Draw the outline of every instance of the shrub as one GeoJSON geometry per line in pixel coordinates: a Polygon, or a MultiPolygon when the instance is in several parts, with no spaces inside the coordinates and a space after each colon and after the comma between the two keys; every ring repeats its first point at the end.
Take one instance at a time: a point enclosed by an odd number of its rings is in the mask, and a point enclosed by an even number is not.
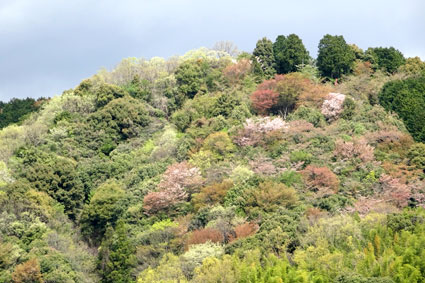
{"type": "Polygon", "coordinates": [[[304,168],[312,162],[313,158],[312,154],[304,151],[302,150],[298,151],[292,151],[290,154],[290,161],[293,163],[298,164],[302,164],[301,167],[304,168]]]}
{"type": "Polygon", "coordinates": [[[349,120],[354,116],[356,108],[356,105],[353,99],[352,99],[348,97],[344,100],[342,107],[343,107],[343,110],[341,114],[341,118],[348,120],[349,120]]]}
{"type": "Polygon", "coordinates": [[[300,106],[292,115],[289,116],[290,120],[304,120],[312,124],[316,127],[323,126],[325,123],[325,119],[322,113],[316,109],[311,107],[300,106]]]}
{"type": "Polygon", "coordinates": [[[412,146],[409,150],[407,154],[409,165],[413,165],[420,169],[425,170],[425,144],[421,143],[417,143],[412,146]]]}

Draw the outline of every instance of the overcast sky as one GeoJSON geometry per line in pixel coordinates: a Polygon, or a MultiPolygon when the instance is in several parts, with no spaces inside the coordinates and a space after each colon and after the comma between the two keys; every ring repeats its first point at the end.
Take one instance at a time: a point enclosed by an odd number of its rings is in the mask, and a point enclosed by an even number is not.
{"type": "Polygon", "coordinates": [[[200,0],[0,0],[0,100],[7,101],[13,97],[51,97],[76,86],[81,80],[94,74],[102,67],[111,68],[125,57],[139,57],[150,58],[154,56],[171,57],[202,46],[212,47],[216,41],[231,40],[242,50],[251,52],[257,40],[264,36],[274,40],[277,35],[295,33],[300,36],[312,56],[316,56],[318,43],[324,34],[343,35],[348,43],[354,43],[363,48],[381,46],[393,46],[409,57],[418,56],[425,60],[425,0],[372,0],[342,1],[326,0],[322,1],[310,0],[273,1],[267,0],[225,0],[206,1],[200,0]]]}

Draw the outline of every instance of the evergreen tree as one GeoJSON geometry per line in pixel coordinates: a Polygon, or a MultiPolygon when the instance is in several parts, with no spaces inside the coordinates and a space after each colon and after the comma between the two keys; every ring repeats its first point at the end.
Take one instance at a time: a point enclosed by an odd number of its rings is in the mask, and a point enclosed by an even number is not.
{"type": "Polygon", "coordinates": [[[379,101],[382,106],[388,110],[396,112],[404,122],[408,130],[416,141],[425,142],[425,80],[424,76],[419,78],[409,78],[404,80],[392,81],[389,82],[384,85],[380,94],[379,95],[379,101]]]}
{"type": "Polygon", "coordinates": [[[253,69],[254,73],[262,77],[270,78],[277,72],[274,68],[275,62],[273,51],[273,43],[265,37],[258,41],[257,40],[256,48],[254,49],[252,58],[253,64],[253,69]]]}
{"type": "Polygon", "coordinates": [[[393,47],[387,48],[379,47],[377,48],[369,48],[366,52],[366,60],[370,61],[375,69],[380,69],[386,72],[390,73],[394,73],[399,67],[405,63],[405,59],[402,53],[398,50],[393,47]]]}
{"type": "MultiPolygon", "coordinates": [[[[199,62],[188,61],[181,64],[177,69],[175,73],[175,76],[179,93],[182,97],[181,100],[184,100],[184,98],[193,98],[200,89],[203,82],[203,76],[201,67],[199,62]]],[[[180,105],[183,103],[181,102],[178,104],[180,105]]]]}
{"type": "Polygon", "coordinates": [[[116,182],[109,182],[103,184],[96,189],[88,204],[85,207],[81,215],[80,223],[83,234],[89,237],[96,242],[103,236],[108,225],[114,225],[124,210],[124,205],[123,201],[125,196],[125,192],[116,182]]]}
{"type": "Polygon", "coordinates": [[[273,52],[275,59],[276,65],[275,63],[275,68],[277,73],[280,74],[284,73],[283,69],[282,68],[284,60],[284,55],[283,53],[285,46],[286,37],[282,35],[279,35],[276,39],[276,40],[273,44],[273,52]]]}
{"type": "Polygon", "coordinates": [[[127,235],[128,231],[126,225],[121,221],[119,221],[116,226],[115,230],[110,226],[108,226],[104,239],[99,249],[99,267],[101,271],[102,282],[108,283],[112,283],[121,282],[119,283],[133,282],[131,274],[131,269],[134,267],[136,260],[134,255],[135,251],[127,235]]]}
{"type": "Polygon", "coordinates": [[[317,65],[322,75],[331,78],[338,78],[345,74],[350,73],[352,69],[355,59],[355,55],[352,48],[347,44],[343,36],[332,36],[328,34],[321,39],[318,47],[319,49],[317,61],[317,65]]]}
{"type": "Polygon", "coordinates": [[[40,97],[37,101],[31,98],[22,99],[14,98],[9,101],[9,102],[5,103],[0,100],[0,129],[5,127],[12,123],[15,123],[23,120],[31,113],[37,111],[42,104],[46,99],[40,97]]]}
{"type": "Polygon", "coordinates": [[[305,47],[301,39],[295,34],[291,34],[286,38],[281,35],[277,37],[276,41],[273,46],[273,49],[276,62],[276,70],[278,74],[283,74],[297,71],[297,66],[308,62],[310,58],[308,52],[305,47]]]}

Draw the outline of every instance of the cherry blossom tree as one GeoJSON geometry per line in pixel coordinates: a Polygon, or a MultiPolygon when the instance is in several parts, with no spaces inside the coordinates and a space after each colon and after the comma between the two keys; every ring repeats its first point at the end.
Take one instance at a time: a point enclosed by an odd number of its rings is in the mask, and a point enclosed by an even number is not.
{"type": "Polygon", "coordinates": [[[343,103],[345,99],[346,95],[339,93],[329,93],[328,97],[327,97],[323,103],[321,111],[322,113],[326,118],[327,119],[331,121],[337,119],[342,112],[343,110],[343,103]]]}
{"type": "Polygon", "coordinates": [[[192,193],[202,185],[204,181],[201,175],[199,168],[191,166],[188,162],[184,161],[184,162],[174,164],[168,167],[168,168],[164,174],[162,179],[158,186],[159,191],[148,193],[144,198],[144,209],[146,214],[153,214],[185,200],[192,193]]]}

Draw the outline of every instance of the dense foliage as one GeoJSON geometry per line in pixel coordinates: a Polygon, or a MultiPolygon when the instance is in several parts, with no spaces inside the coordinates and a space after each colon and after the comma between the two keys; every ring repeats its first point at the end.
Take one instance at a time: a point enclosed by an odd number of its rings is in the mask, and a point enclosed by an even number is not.
{"type": "Polygon", "coordinates": [[[418,78],[410,78],[402,80],[392,81],[385,84],[379,96],[379,100],[381,105],[388,110],[396,112],[404,122],[407,128],[415,139],[418,141],[425,141],[425,95],[425,77],[420,77],[418,78]]]}
{"type": "Polygon", "coordinates": [[[111,71],[102,70],[76,87],[42,104],[39,109],[0,131],[0,282],[339,282],[425,282],[425,149],[423,131],[424,63],[418,57],[401,61],[393,49],[375,49],[364,52],[354,45],[348,45],[342,37],[326,35],[320,43],[317,67],[297,35],[286,36],[278,36],[275,43],[265,38],[259,40],[252,54],[238,52],[234,44],[222,42],[212,50],[203,48],[169,59],[154,58],[150,60],[126,58],[111,71]]]}
{"type": "Polygon", "coordinates": [[[42,98],[35,100],[33,98],[19,99],[15,98],[7,102],[0,102],[0,129],[1,129],[9,125],[9,124],[16,123],[23,120],[31,113],[37,111],[45,100],[46,99],[42,98]]]}
{"type": "Polygon", "coordinates": [[[302,40],[295,34],[290,34],[286,39],[283,35],[278,36],[273,46],[273,50],[276,63],[276,70],[278,74],[283,74],[298,71],[298,66],[309,63],[310,56],[308,52],[303,44],[302,40]]]}
{"type": "Polygon", "coordinates": [[[320,40],[317,61],[317,65],[323,76],[333,78],[339,78],[343,75],[351,72],[355,58],[355,55],[352,49],[346,42],[343,36],[334,36],[327,34],[320,40]]]}
{"type": "Polygon", "coordinates": [[[380,47],[376,48],[370,48],[366,50],[365,56],[372,64],[376,69],[380,69],[390,73],[394,73],[398,68],[404,64],[405,59],[402,53],[398,50],[393,47],[387,48],[380,47]]]}
{"type": "Polygon", "coordinates": [[[273,47],[273,43],[265,37],[258,41],[254,50],[252,54],[253,67],[254,73],[260,76],[265,77],[270,77],[274,75],[276,71],[274,66],[275,64],[275,60],[273,47]]]}

